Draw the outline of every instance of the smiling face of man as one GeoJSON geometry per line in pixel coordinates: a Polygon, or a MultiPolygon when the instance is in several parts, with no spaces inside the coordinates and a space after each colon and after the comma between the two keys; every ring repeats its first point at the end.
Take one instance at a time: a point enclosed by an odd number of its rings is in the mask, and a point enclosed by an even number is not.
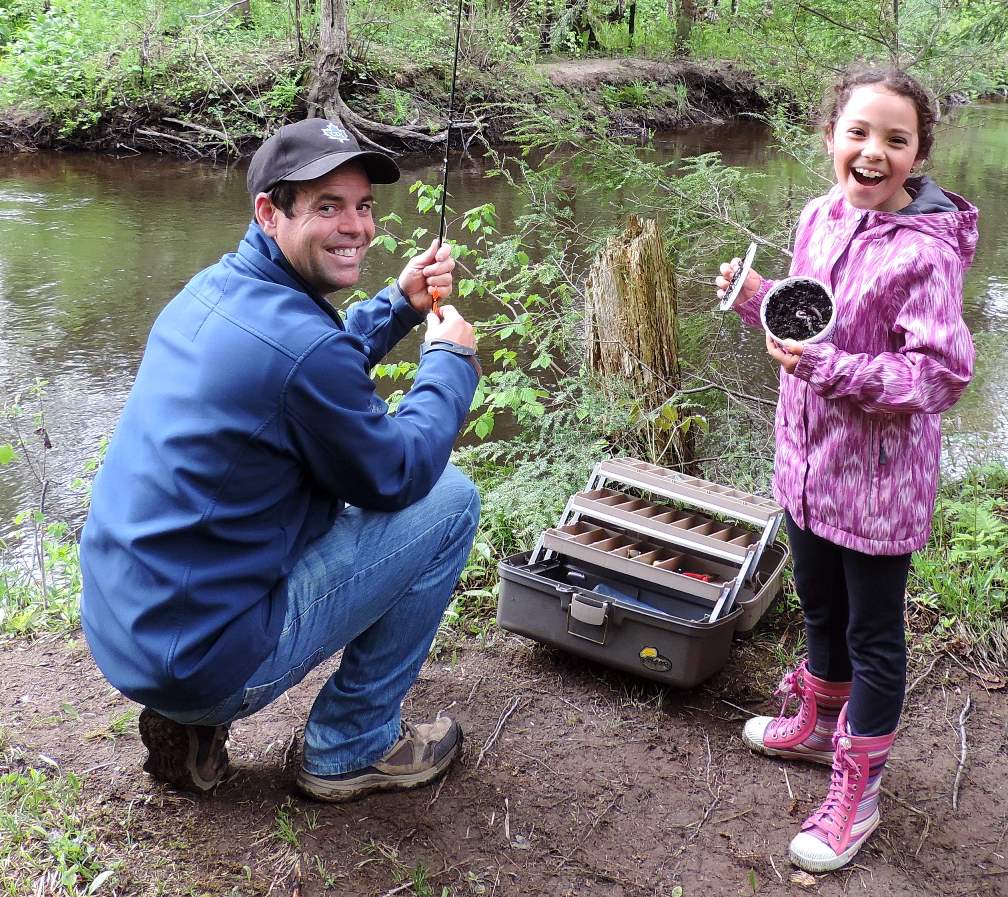
{"type": "Polygon", "coordinates": [[[355,285],[360,277],[361,267],[375,232],[372,210],[373,200],[370,180],[360,164],[348,163],[319,178],[298,184],[298,191],[290,217],[272,203],[268,195],[260,193],[255,202],[256,218],[265,233],[274,239],[292,266],[311,288],[323,295],[355,285]]]}

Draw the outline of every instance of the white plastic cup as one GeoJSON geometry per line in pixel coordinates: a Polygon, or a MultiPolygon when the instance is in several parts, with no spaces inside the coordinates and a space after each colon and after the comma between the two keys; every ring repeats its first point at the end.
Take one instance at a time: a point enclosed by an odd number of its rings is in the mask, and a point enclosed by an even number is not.
{"type": "Polygon", "coordinates": [[[826,284],[816,278],[807,276],[791,276],[778,281],[774,285],[763,298],[760,309],[760,319],[763,327],[770,336],[778,342],[784,342],[785,338],[774,333],[767,324],[766,312],[772,298],[786,286],[794,283],[805,282],[814,284],[824,291],[831,304],[831,315],[825,326],[820,332],[805,340],[792,340],[798,344],[805,345],[825,341],[831,336],[835,326],[837,314],[837,305],[832,292],[826,284]]]}

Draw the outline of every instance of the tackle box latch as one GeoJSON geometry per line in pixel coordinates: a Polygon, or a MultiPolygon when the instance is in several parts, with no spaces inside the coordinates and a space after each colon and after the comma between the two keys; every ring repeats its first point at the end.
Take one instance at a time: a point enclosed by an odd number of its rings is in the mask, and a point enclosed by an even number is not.
{"type": "MultiPolygon", "coordinates": [[[[584,639],[598,645],[605,645],[608,628],[610,602],[596,602],[572,592],[568,609],[568,620],[567,630],[570,635],[584,639]]],[[[559,591],[568,591],[561,587],[559,591]]]]}

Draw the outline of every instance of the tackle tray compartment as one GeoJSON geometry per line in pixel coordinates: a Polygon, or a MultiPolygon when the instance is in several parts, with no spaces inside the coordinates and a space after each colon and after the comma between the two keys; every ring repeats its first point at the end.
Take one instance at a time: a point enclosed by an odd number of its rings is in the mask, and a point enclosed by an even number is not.
{"type": "Polygon", "coordinates": [[[739,575],[738,569],[693,555],[683,550],[662,545],[657,541],[644,540],[634,532],[603,528],[591,522],[583,521],[547,530],[543,534],[543,546],[560,554],[580,559],[609,570],[689,594],[714,606],[739,575]]]}
{"type": "Polygon", "coordinates": [[[572,511],[601,522],[629,526],[636,532],[684,547],[698,549],[713,556],[740,564],[759,539],[759,534],[748,528],[717,520],[692,508],[681,508],[633,497],[608,487],[574,494],[571,506],[572,511]]]}

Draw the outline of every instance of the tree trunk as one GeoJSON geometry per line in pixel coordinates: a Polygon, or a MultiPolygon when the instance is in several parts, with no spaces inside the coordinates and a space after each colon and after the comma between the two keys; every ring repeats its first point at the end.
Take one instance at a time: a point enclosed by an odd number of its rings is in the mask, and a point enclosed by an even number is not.
{"type": "Polygon", "coordinates": [[[338,117],[338,95],[340,80],[348,48],[347,8],[346,0],[320,0],[320,25],[319,48],[308,96],[308,116],[338,117]]]}
{"type": "MultiPolygon", "coordinates": [[[[386,135],[400,140],[428,144],[442,143],[446,138],[445,132],[429,135],[408,128],[369,121],[351,110],[343,100],[339,92],[341,77],[348,50],[347,0],[320,0],[320,26],[319,49],[307,97],[308,117],[320,116],[339,121],[363,144],[393,155],[393,151],[375,142],[365,132],[386,135]]],[[[480,127],[478,122],[455,122],[456,127],[480,127]]]]}
{"type": "MultiPolygon", "coordinates": [[[[585,328],[589,369],[602,378],[617,378],[636,393],[646,414],[657,411],[680,386],[677,344],[677,298],[674,272],[666,256],[661,235],[656,222],[631,216],[622,235],[611,238],[592,264],[587,281],[585,328]]],[[[649,442],[657,448],[653,459],[656,463],[689,461],[689,441],[674,423],[674,417],[655,413],[649,423],[649,442]]]]}
{"type": "Polygon", "coordinates": [[[676,31],[675,41],[677,50],[683,49],[689,41],[693,25],[697,17],[696,0],[679,0],[675,21],[676,31]]]}
{"type": "Polygon", "coordinates": [[[300,0],[293,0],[293,8],[292,12],[293,20],[293,26],[296,43],[297,59],[302,59],[304,55],[304,46],[301,17],[301,5],[300,0]]]}

